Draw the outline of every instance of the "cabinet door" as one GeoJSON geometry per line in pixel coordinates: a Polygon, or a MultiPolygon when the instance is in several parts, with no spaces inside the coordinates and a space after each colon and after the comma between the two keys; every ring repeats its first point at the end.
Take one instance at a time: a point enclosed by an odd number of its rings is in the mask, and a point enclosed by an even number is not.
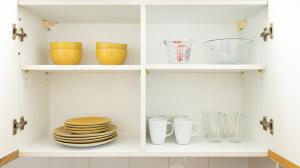
{"type": "Polygon", "coordinates": [[[0,34],[0,166],[15,155],[9,155],[9,157],[4,157],[17,150],[17,136],[13,136],[12,131],[12,122],[14,118],[19,118],[20,108],[19,93],[20,75],[20,71],[18,59],[18,40],[12,40],[12,24],[17,22],[17,0],[9,0],[4,2],[0,6],[0,19],[1,23],[0,34]]]}
{"type": "Polygon", "coordinates": [[[267,42],[271,45],[269,45],[268,67],[266,73],[267,104],[268,112],[270,112],[270,117],[274,119],[274,135],[270,137],[270,150],[278,154],[288,160],[300,166],[300,41],[300,19],[299,21],[300,13],[300,0],[269,0],[269,14],[270,22],[274,23],[274,39],[267,42]]]}

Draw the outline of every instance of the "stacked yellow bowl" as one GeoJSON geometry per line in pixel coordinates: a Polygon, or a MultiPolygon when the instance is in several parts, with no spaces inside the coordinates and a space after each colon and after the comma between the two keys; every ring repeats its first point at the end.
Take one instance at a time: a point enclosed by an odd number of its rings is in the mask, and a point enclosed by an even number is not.
{"type": "Polygon", "coordinates": [[[124,63],[126,59],[127,55],[127,44],[108,43],[106,42],[97,42],[96,45],[96,53],[98,61],[100,64],[109,65],[120,65],[124,63]]]}
{"type": "Polygon", "coordinates": [[[50,45],[50,53],[51,59],[54,64],[61,65],[74,65],[79,64],[82,56],[82,43],[78,42],[51,42],[50,45]]]}

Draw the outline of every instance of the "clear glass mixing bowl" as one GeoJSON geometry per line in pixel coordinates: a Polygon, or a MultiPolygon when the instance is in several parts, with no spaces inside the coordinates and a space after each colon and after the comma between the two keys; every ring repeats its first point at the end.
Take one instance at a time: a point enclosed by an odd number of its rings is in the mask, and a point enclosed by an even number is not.
{"type": "Polygon", "coordinates": [[[222,64],[241,64],[245,63],[245,60],[251,55],[252,45],[253,41],[249,39],[237,38],[225,38],[223,39],[217,39],[211,40],[204,42],[204,45],[207,56],[208,56],[211,63],[222,64]]]}

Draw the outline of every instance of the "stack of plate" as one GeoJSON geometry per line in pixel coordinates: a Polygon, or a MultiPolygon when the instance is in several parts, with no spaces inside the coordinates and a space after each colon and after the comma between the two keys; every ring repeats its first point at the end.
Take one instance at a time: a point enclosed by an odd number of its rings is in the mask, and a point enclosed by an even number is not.
{"type": "Polygon", "coordinates": [[[56,128],[53,132],[54,139],[59,143],[67,146],[80,147],[88,147],[100,145],[110,142],[116,139],[117,135],[117,128],[115,125],[111,124],[111,120],[109,118],[103,117],[83,117],[81,118],[75,118],[65,121],[64,126],[56,128]]]}

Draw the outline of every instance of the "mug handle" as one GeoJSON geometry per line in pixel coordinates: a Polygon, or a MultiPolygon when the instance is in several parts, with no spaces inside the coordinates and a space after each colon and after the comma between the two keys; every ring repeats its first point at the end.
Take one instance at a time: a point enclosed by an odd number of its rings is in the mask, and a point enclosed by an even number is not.
{"type": "Polygon", "coordinates": [[[166,137],[171,136],[173,133],[173,123],[168,121],[167,123],[167,127],[169,125],[171,125],[171,131],[168,133],[167,133],[166,137]]]}
{"type": "Polygon", "coordinates": [[[195,136],[199,134],[200,132],[200,124],[196,122],[193,122],[193,131],[192,136],[195,136]]]}

